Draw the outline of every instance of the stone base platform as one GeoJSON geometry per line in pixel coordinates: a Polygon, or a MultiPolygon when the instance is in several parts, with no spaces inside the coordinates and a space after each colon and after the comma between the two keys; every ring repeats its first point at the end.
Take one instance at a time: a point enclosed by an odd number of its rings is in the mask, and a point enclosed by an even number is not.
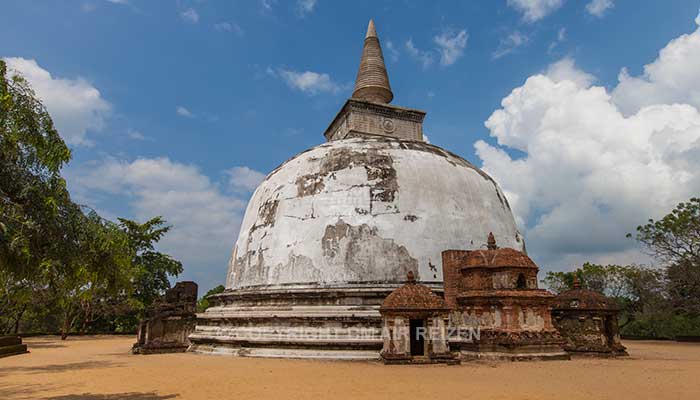
{"type": "Polygon", "coordinates": [[[355,360],[377,360],[382,347],[382,323],[379,307],[386,296],[399,285],[385,284],[349,285],[339,287],[320,287],[314,286],[287,288],[244,289],[232,290],[210,297],[210,301],[214,305],[198,315],[195,330],[189,337],[191,344],[189,351],[201,353],[222,354],[237,356],[355,360]]]}
{"type": "Polygon", "coordinates": [[[132,354],[141,354],[145,355],[150,354],[180,353],[186,352],[189,346],[161,344],[153,346],[138,346],[136,343],[132,348],[132,354]]]}
{"type": "Polygon", "coordinates": [[[490,349],[496,351],[490,351],[484,348],[476,350],[468,350],[464,349],[460,351],[460,357],[462,361],[479,360],[519,361],[552,360],[567,360],[571,359],[569,354],[555,347],[551,348],[545,348],[541,347],[529,348],[518,347],[513,349],[508,349],[504,351],[497,351],[500,349],[490,349]]]}
{"type": "Polygon", "coordinates": [[[624,357],[628,357],[629,355],[626,350],[614,351],[577,351],[567,350],[567,353],[573,358],[609,358],[624,357]]]}
{"type": "Polygon", "coordinates": [[[0,336],[0,358],[15,355],[27,353],[29,352],[27,349],[27,345],[22,343],[21,337],[17,336],[0,336]]]}
{"type": "Polygon", "coordinates": [[[470,341],[466,341],[455,338],[450,339],[450,348],[460,352],[460,357],[463,361],[474,360],[493,360],[516,361],[539,360],[570,360],[570,355],[562,347],[563,339],[555,332],[518,332],[490,331],[481,331],[480,337],[476,337],[470,341]]]}
{"type": "Polygon", "coordinates": [[[383,363],[387,365],[416,365],[437,364],[458,365],[461,363],[459,354],[455,353],[456,354],[450,354],[443,357],[435,356],[428,357],[426,356],[400,357],[389,357],[385,356],[382,358],[383,363]]]}

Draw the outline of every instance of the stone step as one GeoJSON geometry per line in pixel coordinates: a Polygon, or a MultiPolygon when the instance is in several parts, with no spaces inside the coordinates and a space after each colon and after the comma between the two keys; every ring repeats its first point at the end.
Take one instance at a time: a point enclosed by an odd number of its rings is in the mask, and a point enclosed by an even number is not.
{"type": "Polygon", "coordinates": [[[12,335],[8,336],[0,336],[0,347],[14,345],[18,345],[22,343],[21,337],[15,335],[12,335]]]}
{"type": "Polygon", "coordinates": [[[3,357],[15,355],[20,354],[27,353],[27,345],[25,344],[14,344],[16,345],[0,346],[0,358],[3,357]]]}
{"type": "Polygon", "coordinates": [[[233,336],[219,335],[214,336],[210,335],[202,335],[194,333],[189,336],[190,341],[196,342],[204,340],[208,342],[212,341],[221,343],[221,342],[233,344],[233,343],[268,344],[283,344],[291,346],[295,345],[300,346],[320,346],[331,345],[355,347],[382,345],[382,337],[366,339],[358,338],[302,338],[276,337],[233,336]]]}
{"type": "Polygon", "coordinates": [[[205,313],[201,313],[197,315],[198,319],[217,319],[224,318],[228,319],[237,318],[249,319],[282,318],[293,318],[297,319],[302,318],[316,318],[320,319],[327,318],[333,319],[350,318],[360,318],[365,319],[370,318],[378,320],[382,318],[377,310],[359,310],[337,309],[327,309],[316,307],[308,307],[310,308],[278,309],[235,309],[209,310],[205,313]]]}
{"type": "Polygon", "coordinates": [[[322,350],[314,349],[292,348],[258,348],[236,347],[226,347],[205,344],[193,345],[190,350],[198,353],[221,354],[245,357],[282,358],[316,359],[339,360],[379,360],[379,352],[375,350],[354,350],[350,349],[338,350],[326,349],[322,350]]]}

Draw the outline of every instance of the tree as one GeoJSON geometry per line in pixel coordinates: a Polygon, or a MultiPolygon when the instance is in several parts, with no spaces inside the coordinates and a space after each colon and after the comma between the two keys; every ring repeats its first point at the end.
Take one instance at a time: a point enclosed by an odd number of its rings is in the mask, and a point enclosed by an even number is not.
{"type": "Polygon", "coordinates": [[[692,198],[687,202],[680,202],[670,214],[657,221],[650,219],[646,225],[638,226],[636,239],[646,246],[653,257],[667,265],[675,265],[683,263],[695,266],[700,266],[700,198],[692,198]]]}
{"type": "Polygon", "coordinates": [[[115,223],[103,219],[92,210],[87,215],[81,214],[75,217],[81,220],[76,223],[79,232],[78,251],[68,264],[62,265],[53,262],[47,269],[47,280],[62,313],[61,335],[63,340],[80,322],[84,331],[94,319],[106,299],[117,297],[128,297],[133,290],[132,280],[135,268],[132,262],[133,253],[127,236],[115,223]]]}
{"type": "Polygon", "coordinates": [[[13,279],[9,273],[0,269],[0,334],[18,333],[19,329],[20,323],[28,308],[33,295],[33,282],[27,279],[17,280],[13,279]]]}
{"type": "Polygon", "coordinates": [[[700,198],[692,198],[687,202],[681,202],[667,215],[657,221],[650,219],[646,225],[637,227],[637,240],[644,244],[652,256],[666,266],[666,274],[669,300],[676,313],[688,313],[695,317],[700,316],[700,198]]]}
{"type": "Polygon", "coordinates": [[[584,263],[580,268],[570,272],[548,272],[542,282],[554,292],[559,293],[573,288],[574,277],[577,277],[582,288],[593,290],[614,297],[619,297],[625,289],[626,282],[625,277],[627,271],[637,266],[627,266],[609,265],[605,266],[589,263],[584,263]]]}
{"type": "Polygon", "coordinates": [[[207,292],[198,302],[197,307],[197,311],[200,312],[204,312],[210,305],[208,298],[210,296],[221,293],[225,291],[225,287],[222,285],[218,285],[212,289],[207,292]]]}
{"type": "Polygon", "coordinates": [[[76,242],[75,229],[69,225],[73,222],[71,216],[80,210],[71,201],[64,181],[60,175],[60,168],[71,159],[70,151],[58,134],[48,113],[28,84],[21,76],[8,77],[6,63],[0,59],[0,172],[0,264],[0,277],[4,301],[0,302],[0,323],[11,323],[16,331],[31,299],[31,292],[42,285],[38,282],[44,274],[44,267],[51,264],[65,265],[71,257],[76,242]]]}
{"type": "Polygon", "coordinates": [[[128,219],[119,218],[120,226],[127,236],[131,249],[134,254],[132,262],[136,269],[134,280],[134,296],[144,308],[149,306],[170,287],[169,276],[178,276],[183,270],[182,264],[167,254],[155,251],[155,245],[171,228],[162,217],[155,217],[142,224],[128,219]]]}
{"type": "MultiPolygon", "coordinates": [[[[92,210],[73,203],[59,170],[71,159],[71,153],[55,128],[49,114],[22,76],[8,77],[6,63],[0,59],[0,194],[0,332],[18,331],[25,314],[41,320],[31,322],[38,329],[61,330],[63,338],[76,329],[87,331],[96,320],[108,318],[116,319],[125,314],[132,315],[150,304],[169,287],[168,277],[182,273],[182,264],[165,254],[154,251],[154,245],[170,228],[159,216],[143,224],[121,218],[119,224],[104,219],[92,210]]],[[[136,323],[132,320],[124,326],[135,328],[136,323]]]]}
{"type": "Polygon", "coordinates": [[[668,286],[668,295],[670,303],[674,310],[681,313],[687,313],[696,316],[700,316],[700,269],[697,265],[693,265],[685,261],[679,263],[670,265],[666,270],[668,286]]]}
{"type": "Polygon", "coordinates": [[[66,217],[77,210],[77,206],[71,202],[64,180],[60,177],[60,169],[71,157],[70,151],[58,134],[48,113],[24,79],[17,75],[8,80],[6,64],[0,59],[0,171],[0,265],[1,269],[22,279],[36,275],[42,262],[48,259],[61,259],[67,255],[65,249],[55,244],[59,242],[69,242],[75,239],[69,235],[73,232],[66,224],[66,217]]]}
{"type": "Polygon", "coordinates": [[[640,315],[657,310],[663,305],[665,293],[664,271],[644,266],[632,265],[623,266],[619,265],[608,265],[604,266],[585,262],[582,267],[570,272],[548,272],[542,282],[557,294],[573,288],[574,275],[578,277],[581,287],[586,289],[593,290],[614,298],[621,307],[621,327],[637,319],[640,315]]]}

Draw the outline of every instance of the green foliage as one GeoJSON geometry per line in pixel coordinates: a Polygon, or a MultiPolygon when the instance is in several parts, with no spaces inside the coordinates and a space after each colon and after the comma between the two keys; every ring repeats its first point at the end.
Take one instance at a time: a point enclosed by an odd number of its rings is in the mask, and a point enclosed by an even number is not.
{"type": "Polygon", "coordinates": [[[692,316],[700,316],[700,198],[692,198],[687,202],[681,202],[667,215],[657,221],[650,219],[646,225],[637,227],[637,240],[645,245],[653,257],[666,265],[666,278],[668,282],[668,294],[671,307],[678,313],[687,313],[692,316]]]}
{"type": "Polygon", "coordinates": [[[210,305],[208,299],[209,296],[221,293],[225,291],[225,287],[222,285],[218,285],[212,289],[207,292],[202,298],[200,298],[197,304],[197,311],[200,312],[204,312],[210,305]]]}
{"type": "Polygon", "coordinates": [[[700,268],[700,198],[692,198],[687,202],[682,202],[670,213],[658,221],[650,219],[646,225],[637,227],[637,240],[644,244],[655,258],[668,265],[686,263],[700,268]]]}
{"type": "Polygon", "coordinates": [[[120,226],[127,236],[134,255],[132,262],[136,269],[136,274],[134,280],[134,296],[144,308],[149,306],[171,286],[167,277],[179,275],[183,270],[182,264],[168,255],[155,251],[153,246],[171,229],[161,217],[156,217],[142,224],[131,220],[119,218],[120,226]]]}
{"type": "Polygon", "coordinates": [[[615,292],[620,291],[619,284],[620,270],[623,267],[612,265],[605,266],[588,263],[586,263],[580,268],[571,272],[548,272],[542,282],[555,293],[559,293],[573,288],[574,277],[577,276],[581,287],[603,293],[615,292]]]}
{"type": "Polygon", "coordinates": [[[78,252],[69,264],[50,263],[47,267],[47,281],[63,314],[63,325],[60,332],[65,336],[78,324],[83,332],[109,303],[111,299],[130,296],[132,289],[131,279],[135,272],[131,260],[133,256],[128,237],[116,224],[102,219],[94,212],[90,212],[86,215],[82,214],[82,220],[77,224],[78,236],[78,252]]]}
{"type": "Polygon", "coordinates": [[[687,314],[675,314],[671,312],[657,312],[655,313],[648,313],[622,327],[621,332],[622,335],[646,338],[674,339],[678,336],[700,336],[700,317],[687,314]]]}
{"type": "Polygon", "coordinates": [[[548,272],[542,282],[557,294],[573,288],[574,275],[578,277],[581,288],[593,290],[614,298],[621,307],[621,326],[623,327],[648,311],[657,309],[664,301],[665,282],[663,278],[663,271],[645,266],[631,265],[624,266],[616,265],[601,265],[586,263],[580,268],[571,272],[548,272]]]}
{"type": "Polygon", "coordinates": [[[667,267],[666,272],[666,276],[668,284],[668,294],[669,300],[673,309],[679,312],[687,313],[694,316],[700,316],[700,265],[693,265],[688,262],[681,262],[667,267]]]}
{"type": "Polygon", "coordinates": [[[66,261],[72,249],[70,244],[75,241],[71,224],[73,215],[79,212],[79,208],[71,201],[64,181],[60,175],[60,169],[71,157],[70,151],[58,134],[48,113],[24,79],[18,76],[8,80],[5,61],[0,60],[0,172],[0,260],[0,268],[13,273],[21,280],[41,273],[40,266],[48,260],[66,261]]]}
{"type": "Polygon", "coordinates": [[[164,254],[155,251],[154,246],[170,228],[160,216],[142,224],[122,219],[119,224],[104,220],[92,210],[85,211],[71,199],[59,170],[71,159],[70,151],[57,132],[48,113],[26,81],[20,76],[8,78],[6,64],[0,59],[0,188],[0,333],[24,330],[50,332],[61,331],[64,336],[73,331],[85,332],[100,327],[115,331],[133,331],[143,310],[169,287],[168,277],[182,273],[181,263],[164,254]]]}

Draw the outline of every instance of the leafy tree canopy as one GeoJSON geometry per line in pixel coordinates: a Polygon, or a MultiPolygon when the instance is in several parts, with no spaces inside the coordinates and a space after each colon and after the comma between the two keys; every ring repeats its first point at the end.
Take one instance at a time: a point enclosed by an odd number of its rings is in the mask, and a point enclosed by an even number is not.
{"type": "Polygon", "coordinates": [[[204,312],[210,305],[210,301],[209,303],[208,298],[209,296],[221,293],[225,291],[225,287],[222,285],[218,285],[212,289],[207,292],[198,302],[197,307],[198,312],[204,312]]]}
{"type": "Polygon", "coordinates": [[[647,224],[637,227],[636,239],[646,246],[652,256],[667,265],[688,264],[700,267],[700,198],[692,198],[687,202],[682,202],[670,213],[657,221],[650,219],[647,224]]]}
{"type": "Polygon", "coordinates": [[[121,229],[125,232],[134,255],[132,262],[136,269],[136,273],[134,281],[135,298],[139,300],[144,307],[152,304],[154,300],[170,287],[168,276],[178,276],[183,270],[182,264],[167,254],[155,251],[155,244],[171,229],[161,217],[156,217],[142,224],[128,219],[119,218],[121,229]]]}
{"type": "Polygon", "coordinates": [[[167,278],[183,272],[181,263],[154,249],[155,244],[171,229],[161,217],[154,218],[143,224],[124,219],[116,223],[105,220],[91,209],[73,203],[59,170],[71,159],[71,153],[55,128],[50,116],[25,79],[17,75],[9,77],[5,62],[0,60],[0,185],[0,332],[19,331],[22,318],[31,318],[31,326],[49,330],[61,329],[64,337],[73,330],[86,331],[98,320],[112,319],[106,325],[114,329],[118,326],[133,329],[139,314],[170,286],[167,278]]]}

